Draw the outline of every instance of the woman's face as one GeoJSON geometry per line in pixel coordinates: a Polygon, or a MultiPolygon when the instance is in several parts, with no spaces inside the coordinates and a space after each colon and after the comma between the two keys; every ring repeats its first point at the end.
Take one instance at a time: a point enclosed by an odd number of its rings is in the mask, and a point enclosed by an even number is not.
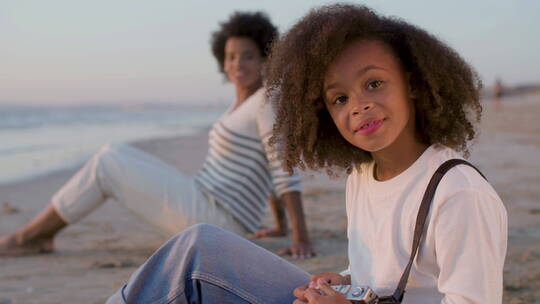
{"type": "Polygon", "coordinates": [[[226,41],[225,48],[224,70],[230,82],[231,82],[237,87],[247,89],[262,86],[262,78],[261,73],[264,62],[264,59],[258,47],[254,41],[248,38],[240,37],[231,37],[226,41]]]}
{"type": "Polygon", "coordinates": [[[407,76],[403,71],[399,62],[388,46],[378,41],[357,41],[346,47],[330,65],[325,75],[324,84],[325,105],[342,136],[349,142],[360,149],[370,152],[378,152],[392,147],[396,148],[405,140],[414,140],[415,129],[413,104],[410,97],[407,76]]]}

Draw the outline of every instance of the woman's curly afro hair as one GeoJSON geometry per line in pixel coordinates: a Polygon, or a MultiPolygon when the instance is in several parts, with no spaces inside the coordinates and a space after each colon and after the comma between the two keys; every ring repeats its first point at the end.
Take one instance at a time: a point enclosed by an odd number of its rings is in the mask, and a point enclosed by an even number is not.
{"type": "Polygon", "coordinates": [[[349,171],[354,166],[371,160],[371,154],[352,145],[341,136],[324,105],[323,81],[328,67],[340,53],[352,42],[360,40],[378,40],[389,46],[410,77],[410,88],[414,95],[414,105],[417,131],[421,141],[430,144],[442,144],[468,155],[467,142],[475,137],[474,123],[479,122],[482,109],[478,99],[481,83],[473,69],[453,50],[435,37],[423,30],[400,19],[381,16],[364,6],[337,4],[313,10],[296,24],[274,46],[270,56],[267,79],[268,95],[274,104],[277,117],[271,144],[279,143],[285,167],[291,172],[293,167],[316,169],[326,169],[329,173],[341,167],[349,171]]]}
{"type": "Polygon", "coordinates": [[[248,38],[254,41],[258,47],[263,58],[267,57],[272,42],[278,35],[278,30],[271,22],[269,17],[264,12],[234,12],[227,21],[220,23],[220,27],[219,30],[213,33],[211,39],[211,44],[212,52],[217,61],[220,72],[224,73],[225,45],[228,39],[232,37],[239,37],[248,38]]]}

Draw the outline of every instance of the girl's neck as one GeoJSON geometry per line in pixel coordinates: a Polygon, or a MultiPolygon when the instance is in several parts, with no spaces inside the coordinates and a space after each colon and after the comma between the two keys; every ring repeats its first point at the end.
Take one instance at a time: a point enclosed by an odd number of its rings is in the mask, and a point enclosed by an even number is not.
{"type": "Polygon", "coordinates": [[[371,153],[375,163],[374,172],[374,178],[379,181],[383,181],[388,180],[400,174],[412,165],[423,153],[430,145],[421,142],[416,138],[412,139],[404,139],[399,142],[394,142],[391,146],[379,151],[371,153]]]}
{"type": "Polygon", "coordinates": [[[252,86],[248,87],[244,87],[236,86],[236,100],[233,109],[235,109],[239,106],[248,98],[253,94],[262,86],[262,82],[258,82],[252,86]]]}

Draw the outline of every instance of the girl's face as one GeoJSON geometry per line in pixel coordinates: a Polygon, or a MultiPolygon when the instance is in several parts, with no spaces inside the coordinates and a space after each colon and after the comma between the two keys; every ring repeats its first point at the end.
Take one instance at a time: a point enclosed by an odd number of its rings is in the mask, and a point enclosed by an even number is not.
{"type": "Polygon", "coordinates": [[[225,48],[224,70],[229,80],[236,86],[244,89],[256,87],[260,86],[262,83],[262,78],[261,73],[264,61],[264,59],[258,47],[254,41],[248,38],[240,37],[231,37],[226,41],[225,48]]]}
{"type": "Polygon", "coordinates": [[[379,41],[365,40],[352,43],[342,51],[330,65],[325,75],[324,84],[325,105],[340,133],[349,142],[360,149],[370,152],[377,152],[390,148],[398,146],[403,140],[414,139],[415,130],[413,105],[410,97],[407,77],[398,60],[388,46],[379,41]]]}

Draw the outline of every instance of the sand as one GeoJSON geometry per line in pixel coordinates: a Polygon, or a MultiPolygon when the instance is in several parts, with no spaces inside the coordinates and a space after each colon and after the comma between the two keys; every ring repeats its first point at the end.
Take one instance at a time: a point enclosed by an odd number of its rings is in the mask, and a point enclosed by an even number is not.
{"type": "MultiPolygon", "coordinates": [[[[53,254],[15,258],[0,258],[0,304],[99,303],[103,303],[155,249],[159,247],[167,238],[114,202],[107,203],[82,221],[67,228],[59,234],[56,244],[58,250],[53,254]]],[[[486,175],[505,203],[509,219],[509,234],[508,253],[505,269],[505,284],[504,303],[540,303],[540,163],[538,159],[540,155],[540,96],[524,101],[508,101],[500,108],[488,104],[485,108],[480,139],[473,147],[471,159],[486,175]]],[[[305,188],[304,199],[309,229],[319,255],[313,259],[301,261],[291,261],[310,272],[339,271],[347,266],[346,217],[344,207],[344,178],[330,180],[322,174],[303,174],[305,188]]],[[[11,232],[31,218],[48,203],[50,196],[75,172],[74,168],[56,172],[20,183],[0,186],[0,234],[11,232]]],[[[205,133],[194,136],[175,138],[159,138],[136,143],[138,147],[170,163],[184,173],[194,173],[203,161],[207,147],[205,133]]],[[[254,240],[259,244],[275,252],[289,243],[287,238],[254,240]]],[[[272,223],[269,215],[265,220],[266,225],[272,223]]]]}

